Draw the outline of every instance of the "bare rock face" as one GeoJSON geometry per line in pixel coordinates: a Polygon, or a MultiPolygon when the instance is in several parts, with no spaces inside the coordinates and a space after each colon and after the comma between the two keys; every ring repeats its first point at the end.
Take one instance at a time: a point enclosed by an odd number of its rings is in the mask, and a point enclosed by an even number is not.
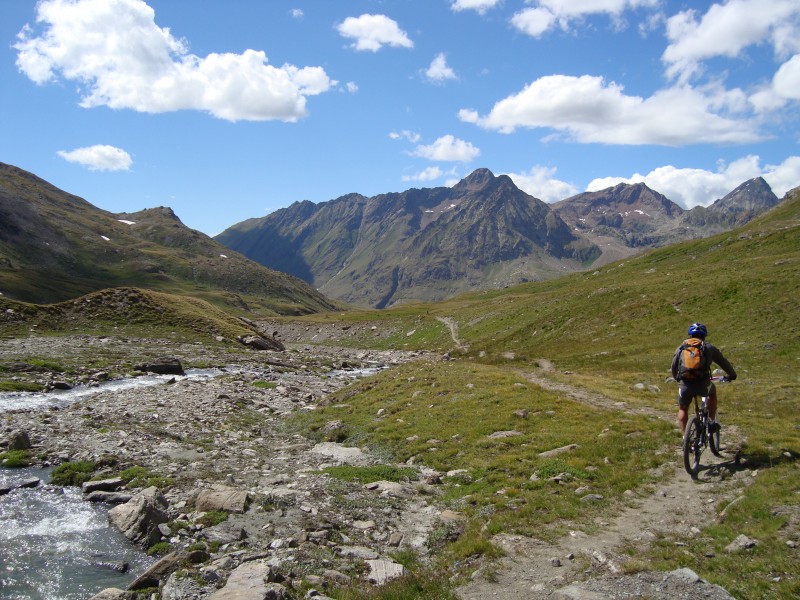
{"type": "Polygon", "coordinates": [[[116,506],[109,510],[109,519],[112,525],[118,528],[127,538],[136,543],[153,541],[159,534],[158,525],[169,521],[167,509],[168,503],[157,487],[149,487],[136,494],[127,503],[116,506]]]}

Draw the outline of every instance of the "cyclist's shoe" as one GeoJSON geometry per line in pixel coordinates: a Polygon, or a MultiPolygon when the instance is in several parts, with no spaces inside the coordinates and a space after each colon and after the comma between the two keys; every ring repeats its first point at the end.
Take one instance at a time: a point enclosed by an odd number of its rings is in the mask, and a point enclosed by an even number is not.
{"type": "Polygon", "coordinates": [[[721,425],[717,422],[713,422],[709,424],[708,429],[710,434],[718,433],[721,429],[721,425]]]}

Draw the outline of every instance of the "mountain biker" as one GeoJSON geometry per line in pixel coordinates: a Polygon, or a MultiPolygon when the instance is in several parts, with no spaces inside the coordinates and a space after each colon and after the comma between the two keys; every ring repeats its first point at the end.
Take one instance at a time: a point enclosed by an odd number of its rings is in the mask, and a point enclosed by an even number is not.
{"type": "Polygon", "coordinates": [[[719,431],[720,425],[716,422],[717,400],[716,388],[711,379],[711,365],[716,362],[725,372],[728,380],[735,380],[737,376],[735,370],[719,349],[704,340],[708,333],[706,326],[700,323],[692,323],[688,329],[688,335],[690,339],[700,340],[703,344],[705,359],[705,366],[700,376],[694,380],[681,375],[681,356],[684,345],[679,346],[674,355],[672,362],[672,375],[679,383],[678,412],[677,418],[683,435],[688,421],[688,409],[693,397],[699,395],[708,397],[707,405],[711,424],[710,429],[712,433],[719,431]]]}

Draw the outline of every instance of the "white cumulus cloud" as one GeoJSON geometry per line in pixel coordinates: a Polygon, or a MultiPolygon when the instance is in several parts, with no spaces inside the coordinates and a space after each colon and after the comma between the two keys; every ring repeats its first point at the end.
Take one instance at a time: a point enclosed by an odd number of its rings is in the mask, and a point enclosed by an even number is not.
{"type": "Polygon", "coordinates": [[[701,70],[703,61],[716,57],[737,57],[749,46],[766,43],[771,45],[776,56],[785,58],[800,51],[800,4],[795,0],[729,0],[723,4],[713,4],[700,18],[694,9],[685,10],[667,19],[667,36],[669,43],[661,58],[667,66],[667,75],[686,81],[701,70]]]}
{"type": "Polygon", "coordinates": [[[743,93],[711,87],[703,90],[685,86],[663,89],[647,98],[625,95],[622,87],[614,82],[608,83],[601,77],[554,75],[540,78],[527,86],[520,92],[498,101],[487,115],[481,116],[473,109],[462,109],[458,114],[462,121],[476,124],[483,128],[509,133],[520,127],[551,129],[572,140],[583,143],[600,143],[633,145],[650,144],[673,146],[702,143],[742,143],[755,141],[761,138],[753,121],[730,114],[746,105],[743,93]]]}
{"type": "Polygon", "coordinates": [[[457,77],[455,71],[447,65],[446,56],[444,53],[438,53],[429,66],[425,71],[425,76],[430,80],[436,82],[440,82],[451,79],[456,79],[457,77]]]}
{"type": "Polygon", "coordinates": [[[69,151],[57,151],[58,155],[69,162],[82,165],[93,171],[125,171],[129,169],[133,162],[131,156],[125,151],[119,148],[108,145],[94,145],[92,146],[79,148],[69,151]]]}
{"type": "Polygon", "coordinates": [[[535,5],[523,9],[515,13],[511,20],[512,25],[522,32],[533,37],[540,37],[549,30],[557,26],[562,29],[567,30],[571,21],[584,18],[589,15],[606,14],[616,20],[619,26],[622,14],[629,10],[645,7],[652,8],[658,6],[660,0],[531,0],[527,3],[535,5]]]}
{"type": "Polygon", "coordinates": [[[678,168],[670,165],[657,168],[645,175],[637,173],[629,177],[611,177],[596,179],[588,184],[586,191],[597,191],[622,183],[644,183],[649,187],[663,194],[668,198],[686,208],[692,208],[696,206],[708,206],[716,200],[723,197],[738,186],[748,180],[760,176],[764,178],[779,198],[791,189],[800,185],[800,156],[789,157],[779,165],[766,165],[762,169],[759,156],[749,155],[728,164],[721,164],[716,172],[701,169],[687,168],[678,168]]]}
{"type": "Polygon", "coordinates": [[[396,47],[413,48],[413,43],[405,32],[401,29],[396,21],[384,15],[363,14],[358,17],[347,17],[337,28],[341,36],[354,40],[351,47],[359,51],[367,51],[377,52],[385,45],[396,47]]]}
{"type": "Polygon", "coordinates": [[[507,174],[514,182],[517,187],[532,196],[549,203],[556,202],[572,196],[579,193],[579,188],[573,184],[559,180],[554,177],[557,169],[543,166],[534,166],[528,172],[512,173],[507,174]]]}
{"type": "Polygon", "coordinates": [[[85,107],[107,106],[116,109],[132,109],[139,112],[160,113],[181,110],[201,110],[226,120],[273,120],[294,121],[306,115],[306,98],[326,91],[336,85],[321,67],[271,66],[264,52],[248,49],[241,54],[215,53],[202,57],[189,53],[187,42],[172,36],[170,29],[156,26],[154,10],[142,0],[44,0],[37,5],[37,24],[23,28],[15,45],[18,69],[39,85],[60,78],[80,83],[82,94],[81,105],[85,107]]]}
{"type": "Polygon", "coordinates": [[[437,139],[430,145],[419,145],[412,153],[412,155],[436,161],[453,162],[469,162],[480,155],[480,150],[469,142],[456,138],[451,135],[446,135],[437,139]]]}
{"type": "Polygon", "coordinates": [[[394,140],[398,140],[403,139],[410,141],[412,143],[417,143],[421,138],[420,134],[412,131],[407,130],[403,130],[399,132],[390,132],[389,137],[394,140]]]}
{"type": "Polygon", "coordinates": [[[499,4],[501,0],[453,0],[451,3],[451,10],[458,12],[468,10],[473,10],[481,14],[485,14],[488,10],[493,8],[499,4]]]}
{"type": "Polygon", "coordinates": [[[432,166],[412,175],[403,176],[402,181],[420,181],[422,182],[435,180],[439,178],[443,175],[443,171],[437,166],[432,166]]]}

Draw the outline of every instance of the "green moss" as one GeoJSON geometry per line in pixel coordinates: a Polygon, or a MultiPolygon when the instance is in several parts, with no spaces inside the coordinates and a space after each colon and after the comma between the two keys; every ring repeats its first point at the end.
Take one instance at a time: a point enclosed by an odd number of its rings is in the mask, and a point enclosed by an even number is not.
{"type": "Polygon", "coordinates": [[[22,468],[30,466],[31,462],[31,453],[27,450],[12,450],[0,453],[0,463],[3,467],[10,468],[22,468]]]}
{"type": "Polygon", "coordinates": [[[93,472],[97,468],[97,463],[90,461],[78,461],[74,462],[67,462],[57,466],[53,471],[51,477],[51,483],[62,486],[79,486],[83,483],[90,480],[93,472]]]}

